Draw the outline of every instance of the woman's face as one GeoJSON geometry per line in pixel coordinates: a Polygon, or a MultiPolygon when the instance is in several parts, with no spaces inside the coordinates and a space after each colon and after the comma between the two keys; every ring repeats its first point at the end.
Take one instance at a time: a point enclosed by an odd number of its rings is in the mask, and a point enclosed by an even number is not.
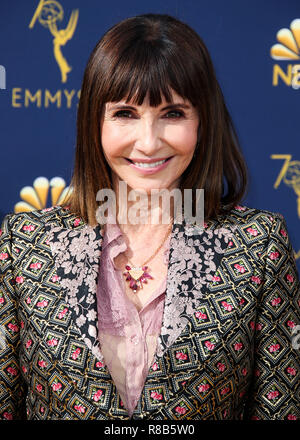
{"type": "Polygon", "coordinates": [[[174,92],[172,92],[174,104],[170,104],[164,100],[158,107],[150,107],[147,96],[141,106],[131,104],[124,101],[106,103],[103,118],[101,124],[101,142],[106,159],[113,172],[114,183],[119,179],[125,181],[130,189],[143,189],[149,194],[152,189],[171,189],[179,186],[180,177],[191,162],[197,141],[197,131],[199,123],[199,117],[196,108],[188,101],[182,98],[174,92]]]}

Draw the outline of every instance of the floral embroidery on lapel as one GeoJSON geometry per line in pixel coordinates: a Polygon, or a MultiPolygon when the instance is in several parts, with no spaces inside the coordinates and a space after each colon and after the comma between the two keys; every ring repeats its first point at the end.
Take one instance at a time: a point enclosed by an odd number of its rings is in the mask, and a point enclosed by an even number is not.
{"type": "Polygon", "coordinates": [[[102,241],[103,237],[101,233],[100,225],[94,228],[85,224],[79,224],[79,226],[75,225],[74,229],[63,227],[52,227],[49,231],[48,242],[50,246],[52,254],[55,260],[56,269],[60,284],[66,293],[65,300],[70,306],[72,317],[76,324],[86,345],[99,360],[103,360],[103,356],[101,352],[98,337],[96,294],[96,290],[102,241]]]}
{"type": "Polygon", "coordinates": [[[182,224],[174,224],[171,235],[167,286],[163,319],[161,333],[158,338],[158,342],[156,356],[161,357],[165,352],[175,341],[187,324],[187,316],[191,316],[200,305],[200,301],[213,277],[228,246],[229,241],[238,225],[227,224],[223,221],[221,228],[218,221],[211,221],[200,228],[183,221],[182,224]]]}

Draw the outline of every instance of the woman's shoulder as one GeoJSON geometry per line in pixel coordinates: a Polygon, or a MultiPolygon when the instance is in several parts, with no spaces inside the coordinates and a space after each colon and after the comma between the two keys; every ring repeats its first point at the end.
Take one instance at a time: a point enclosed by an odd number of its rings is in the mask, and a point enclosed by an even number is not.
{"type": "Polygon", "coordinates": [[[75,225],[79,223],[82,224],[83,220],[69,210],[68,207],[58,205],[52,207],[43,209],[17,213],[10,213],[5,216],[2,222],[2,228],[1,226],[2,234],[5,230],[9,229],[13,231],[18,230],[24,232],[29,232],[41,228],[46,227],[47,225],[71,227],[75,222],[75,225]]]}
{"type": "Polygon", "coordinates": [[[252,222],[253,223],[257,222],[260,223],[274,224],[277,220],[285,222],[284,216],[281,213],[264,209],[251,207],[244,205],[237,205],[230,210],[220,216],[221,221],[235,223],[239,225],[244,225],[252,222]]]}
{"type": "Polygon", "coordinates": [[[235,232],[242,236],[244,241],[250,244],[265,241],[269,242],[270,240],[274,242],[277,241],[281,242],[283,245],[288,247],[290,244],[290,239],[288,227],[284,216],[279,212],[272,211],[265,209],[255,208],[244,205],[237,205],[221,217],[219,221],[222,226],[226,228],[227,226],[235,232]]]}

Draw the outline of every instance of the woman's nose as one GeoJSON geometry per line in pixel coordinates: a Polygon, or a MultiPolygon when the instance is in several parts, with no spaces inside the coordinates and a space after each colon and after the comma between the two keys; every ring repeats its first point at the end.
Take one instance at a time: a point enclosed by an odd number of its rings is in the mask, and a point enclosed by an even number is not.
{"type": "Polygon", "coordinates": [[[139,123],[137,134],[136,144],[135,146],[137,150],[138,150],[147,156],[155,155],[155,152],[160,149],[161,141],[159,133],[159,128],[155,121],[149,119],[145,120],[141,119],[139,123]]]}

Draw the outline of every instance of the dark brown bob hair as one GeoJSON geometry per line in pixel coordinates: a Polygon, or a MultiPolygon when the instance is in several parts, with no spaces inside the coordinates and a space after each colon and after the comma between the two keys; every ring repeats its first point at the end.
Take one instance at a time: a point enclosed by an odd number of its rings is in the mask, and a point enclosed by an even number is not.
{"type": "Polygon", "coordinates": [[[180,189],[191,188],[194,193],[197,188],[204,188],[205,210],[205,221],[228,211],[241,201],[248,185],[247,168],[240,149],[235,131],[216,77],[211,59],[207,49],[202,40],[192,28],[174,17],[164,14],[153,14],[149,13],[125,19],[108,30],[96,45],[89,58],[84,74],[77,116],[77,143],[74,169],[71,184],[73,191],[67,203],[71,211],[77,213],[90,225],[97,225],[96,214],[98,203],[95,198],[99,189],[112,188],[111,170],[102,151],[100,125],[105,103],[123,100],[131,101],[136,105],[141,105],[148,93],[150,106],[156,107],[161,104],[162,94],[168,103],[173,103],[170,92],[171,88],[184,99],[188,100],[197,108],[199,115],[198,139],[193,159],[181,177],[180,189]]]}

